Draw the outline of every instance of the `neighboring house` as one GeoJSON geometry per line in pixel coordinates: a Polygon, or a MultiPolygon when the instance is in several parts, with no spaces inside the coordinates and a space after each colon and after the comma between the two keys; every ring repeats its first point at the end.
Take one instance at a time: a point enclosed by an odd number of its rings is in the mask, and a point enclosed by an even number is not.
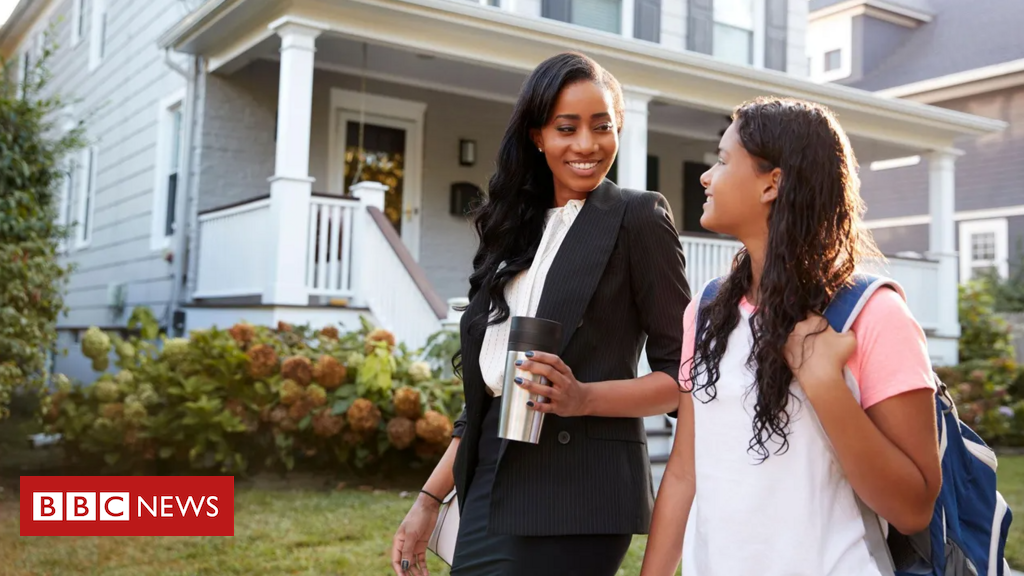
{"type": "MultiPolygon", "coordinates": [[[[805,43],[808,5],[801,0],[504,0],[478,3],[459,0],[339,0],[272,2],[261,0],[22,0],[0,33],[0,54],[31,62],[49,25],[59,48],[52,63],[53,88],[81,99],[68,114],[89,119],[90,148],[70,159],[61,219],[77,224],[65,257],[79,266],[69,286],[70,315],[60,320],[61,342],[73,350],[56,368],[86,380],[92,374],[75,350],[77,335],[90,325],[121,329],[134,306],[151,306],[170,334],[239,321],[354,325],[363,313],[415,347],[449,319],[449,300],[464,297],[476,240],[464,212],[486,185],[494,156],[521,83],[536,64],[560,50],[579,49],[596,58],[623,82],[627,115],[614,177],[623,186],[661,190],[673,205],[694,289],[727,269],[737,244],[702,233],[699,222],[704,196],[698,177],[714,159],[718,138],[734,105],[761,94],[789,95],[819,101],[837,111],[863,163],[917,154],[932,159],[933,228],[941,238],[953,226],[953,146],[965,138],[1000,139],[1001,122],[807,80],[805,43]],[[360,185],[353,187],[361,150],[365,151],[360,185]]],[[[927,330],[934,359],[955,362],[958,331],[954,287],[942,282],[956,266],[954,255],[938,254],[941,262],[895,259],[890,266],[916,295],[912,305],[927,330]]]]}
{"type": "MultiPolygon", "coordinates": [[[[956,165],[955,232],[950,238],[959,254],[959,277],[962,282],[993,269],[1004,278],[1024,260],[1024,44],[1019,40],[1024,17],[1024,4],[1018,0],[990,0],[982,3],[959,0],[812,0],[808,41],[810,79],[869,90],[887,98],[899,98],[1004,121],[1010,125],[1006,131],[957,138],[947,161],[956,165]]],[[[927,253],[933,249],[934,239],[929,239],[930,205],[940,200],[929,196],[929,165],[918,153],[882,162],[862,162],[861,177],[868,208],[867,220],[884,251],[927,253]]]]}

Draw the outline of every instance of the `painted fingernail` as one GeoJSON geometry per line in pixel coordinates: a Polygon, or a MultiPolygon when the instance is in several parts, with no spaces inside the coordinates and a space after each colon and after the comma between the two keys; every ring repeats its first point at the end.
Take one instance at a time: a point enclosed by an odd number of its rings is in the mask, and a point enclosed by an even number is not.
{"type": "Polygon", "coordinates": [[[528,401],[527,404],[528,407],[532,407],[534,406],[534,402],[532,401],[528,401]]]}
{"type": "Polygon", "coordinates": [[[523,361],[521,360],[516,360],[515,365],[517,366],[521,366],[523,363],[523,361]]]}
{"type": "Polygon", "coordinates": [[[401,563],[402,570],[405,571],[409,570],[410,565],[410,561],[408,560],[402,560],[401,563]]]}
{"type": "Polygon", "coordinates": [[[532,351],[527,351],[525,354],[526,357],[531,358],[534,356],[534,352],[532,351]]]}
{"type": "Polygon", "coordinates": [[[524,381],[523,380],[521,377],[517,377],[513,379],[516,383],[522,385],[524,381]]]}

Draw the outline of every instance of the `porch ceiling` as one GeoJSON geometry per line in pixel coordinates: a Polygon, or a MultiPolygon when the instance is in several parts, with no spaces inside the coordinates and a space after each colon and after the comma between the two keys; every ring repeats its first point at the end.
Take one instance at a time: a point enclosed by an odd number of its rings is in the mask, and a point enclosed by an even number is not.
{"type": "Polygon", "coordinates": [[[160,37],[161,46],[208,57],[211,69],[229,72],[256,58],[274,57],[279,43],[269,24],[282,18],[313,23],[326,31],[317,41],[317,65],[358,73],[362,66],[361,42],[370,44],[367,69],[397,79],[418,79],[479,96],[512,101],[526,74],[542,60],[559,51],[578,49],[596,58],[627,86],[654,92],[656,101],[675,106],[651,106],[651,125],[667,131],[691,131],[693,136],[717,134],[734,105],[756,96],[768,94],[797,97],[820,102],[835,110],[863,160],[890,157],[918,151],[950,149],[957,136],[983,134],[1004,129],[1006,123],[916,103],[883,97],[838,85],[821,85],[773,71],[730,65],[700,54],[672,50],[547,19],[531,18],[460,0],[342,0],[300,1],[283,6],[270,0],[209,0],[160,37]]]}

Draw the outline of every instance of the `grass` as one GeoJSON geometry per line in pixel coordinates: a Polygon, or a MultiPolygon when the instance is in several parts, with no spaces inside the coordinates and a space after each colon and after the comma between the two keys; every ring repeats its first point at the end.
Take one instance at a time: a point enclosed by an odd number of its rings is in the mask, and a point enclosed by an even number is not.
{"type": "MultiPolygon", "coordinates": [[[[120,537],[88,538],[54,537],[25,538],[18,536],[18,496],[8,488],[0,496],[0,573],[6,576],[83,575],[123,576],[264,575],[323,575],[374,576],[391,574],[389,552],[392,533],[407,511],[412,501],[396,490],[365,492],[350,487],[340,491],[324,489],[286,489],[278,487],[249,487],[236,490],[236,529],[234,538],[120,537]]],[[[633,575],[639,572],[645,538],[637,537],[620,574],[633,575]]],[[[429,563],[431,574],[447,576],[448,568],[434,557],[429,563]]]]}
{"type": "MultiPolygon", "coordinates": [[[[115,576],[334,575],[357,576],[383,576],[391,574],[389,552],[391,536],[412,502],[398,487],[366,491],[352,486],[336,491],[322,479],[295,479],[285,483],[278,481],[239,482],[236,491],[236,529],[234,538],[107,537],[103,538],[44,537],[24,538],[19,536],[17,481],[9,477],[0,493],[0,573],[4,576],[84,575],[115,576]]],[[[1019,517],[1013,524],[1005,551],[1012,566],[1024,566],[1024,456],[1001,456],[999,488],[1019,517]]],[[[646,538],[636,537],[619,575],[638,575],[646,538]]],[[[449,570],[434,557],[429,564],[431,574],[447,576],[449,570]]]]}
{"type": "Polygon", "coordinates": [[[1015,515],[1008,536],[1005,551],[1006,558],[1011,567],[1019,570],[1024,568],[1024,456],[1016,456],[1000,455],[999,460],[999,466],[998,489],[1002,494],[1015,515]]]}

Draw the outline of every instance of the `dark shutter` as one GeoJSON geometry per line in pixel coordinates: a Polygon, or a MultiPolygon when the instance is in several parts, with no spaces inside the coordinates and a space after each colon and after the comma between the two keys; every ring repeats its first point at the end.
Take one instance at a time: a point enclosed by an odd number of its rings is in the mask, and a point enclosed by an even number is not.
{"type": "Polygon", "coordinates": [[[166,199],[165,236],[169,236],[173,235],[174,231],[176,204],[176,198],[178,175],[179,174],[175,173],[170,175],[168,179],[166,199]]]}
{"type": "Polygon", "coordinates": [[[661,17],[661,0],[635,0],[635,15],[634,38],[644,40],[656,43],[660,43],[661,17]]]}
{"type": "Polygon", "coordinates": [[[647,161],[646,177],[647,179],[646,189],[652,191],[660,191],[659,164],[659,157],[648,154],[647,161]]]}
{"type": "Polygon", "coordinates": [[[542,0],[542,16],[548,18],[566,22],[571,22],[571,0],[542,0]]]}
{"type": "Polygon", "coordinates": [[[787,34],[788,0],[766,0],[766,21],[765,68],[782,71],[786,71],[787,65],[787,34]]]}
{"type": "Polygon", "coordinates": [[[713,0],[688,0],[687,35],[687,50],[707,54],[712,54],[713,48],[713,31],[714,27],[713,10],[713,0]]]}

